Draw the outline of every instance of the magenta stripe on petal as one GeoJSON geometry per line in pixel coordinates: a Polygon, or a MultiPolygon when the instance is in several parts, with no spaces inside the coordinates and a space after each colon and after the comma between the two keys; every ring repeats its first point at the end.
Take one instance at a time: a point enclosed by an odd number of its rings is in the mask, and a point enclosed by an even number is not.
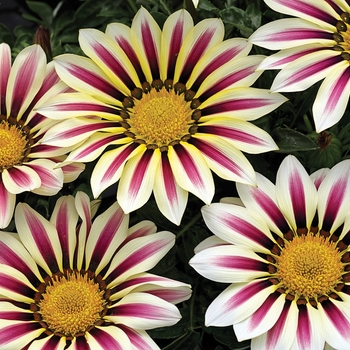
{"type": "Polygon", "coordinates": [[[174,76],[175,66],[179,51],[180,51],[183,40],[183,28],[184,24],[183,19],[181,17],[174,27],[171,37],[170,42],[167,73],[167,79],[173,79],[174,76]]]}
{"type": "MultiPolygon", "coordinates": [[[[62,338],[58,336],[54,336],[50,338],[46,341],[46,342],[41,348],[40,350],[57,350],[59,348],[59,344],[61,339],[62,338]]],[[[79,350],[81,350],[83,349],[79,347],[79,350]]]]}
{"type": "MultiPolygon", "coordinates": [[[[0,348],[4,347],[9,344],[16,339],[20,337],[22,337],[26,334],[34,331],[41,328],[40,324],[37,322],[26,322],[24,323],[17,324],[6,326],[8,327],[3,327],[0,331],[0,348]]],[[[29,338],[28,343],[33,339],[29,338]]]]}
{"type": "Polygon", "coordinates": [[[95,113],[99,112],[119,115],[119,110],[118,110],[114,108],[97,104],[85,102],[70,102],[66,103],[62,103],[55,105],[55,110],[60,111],[94,111],[95,113]]]}
{"type": "Polygon", "coordinates": [[[153,320],[158,320],[162,317],[167,318],[168,314],[167,310],[163,308],[153,305],[142,303],[131,303],[127,304],[117,305],[111,309],[111,314],[120,316],[125,317],[135,317],[153,320]]]}
{"type": "Polygon", "coordinates": [[[124,84],[131,90],[135,89],[135,85],[134,83],[127,72],[126,72],[124,68],[120,63],[102,44],[98,43],[93,43],[92,47],[96,54],[97,53],[100,59],[107,65],[109,69],[111,69],[114,74],[121,79],[124,84]]]}
{"type": "Polygon", "coordinates": [[[322,229],[329,231],[333,224],[340,208],[341,204],[343,203],[345,191],[347,186],[347,180],[343,178],[339,178],[333,185],[328,195],[328,199],[326,205],[326,207],[322,229]]]}
{"type": "Polygon", "coordinates": [[[250,299],[256,294],[263,290],[263,289],[267,288],[272,285],[270,284],[272,283],[267,280],[264,280],[260,281],[254,282],[246,286],[240,290],[240,291],[227,301],[227,309],[233,309],[238,307],[242,304],[246,302],[250,299]]]}
{"type": "Polygon", "coordinates": [[[124,325],[121,324],[117,326],[120,328],[121,328],[128,337],[133,345],[135,349],[149,350],[153,350],[154,349],[150,347],[149,343],[146,342],[141,335],[131,328],[128,327],[124,325]]]}
{"type": "MultiPolygon", "coordinates": [[[[85,337],[80,336],[75,338],[76,340],[76,349],[81,350],[91,350],[91,349],[87,342],[85,337]]],[[[92,330],[88,333],[90,333],[94,330],[92,330]]]]}
{"type": "MultiPolygon", "coordinates": [[[[163,177],[165,185],[166,195],[168,200],[171,204],[171,206],[175,207],[178,203],[178,199],[175,180],[166,152],[161,152],[162,158],[161,156],[162,167],[163,177]]],[[[160,178],[159,181],[161,181],[160,178]]]]}
{"type": "Polygon", "coordinates": [[[267,267],[266,264],[260,261],[250,258],[246,257],[234,256],[235,257],[231,256],[220,255],[219,257],[213,259],[213,264],[217,266],[218,267],[237,270],[263,271],[267,271],[267,267]]]}
{"type": "MultiPolygon", "coordinates": [[[[193,91],[197,91],[204,80],[207,76],[229,61],[237,55],[241,50],[237,47],[231,47],[221,53],[217,56],[208,64],[207,65],[198,77],[194,83],[191,88],[193,91]]],[[[222,88],[218,88],[215,90],[219,91],[223,89],[222,88]]]]}
{"type": "Polygon", "coordinates": [[[330,301],[326,299],[326,301],[322,303],[322,307],[323,307],[331,323],[332,323],[339,333],[339,334],[345,338],[348,338],[350,333],[350,328],[349,319],[346,317],[344,315],[339,308],[330,301]]]}
{"type": "Polygon", "coordinates": [[[0,272],[0,285],[1,287],[10,291],[15,292],[24,296],[33,297],[34,295],[34,291],[25,284],[12,277],[0,272]]]}
{"type": "Polygon", "coordinates": [[[299,305],[298,324],[297,330],[297,334],[296,338],[298,343],[299,343],[302,348],[311,349],[311,339],[312,335],[311,324],[309,314],[306,306],[304,305],[299,305]]]}
{"type": "MultiPolygon", "coordinates": [[[[342,13],[343,13],[343,11],[336,3],[335,4],[333,0],[325,0],[325,2],[329,4],[339,15],[342,13]]],[[[347,1],[348,3],[349,5],[349,1],[347,1]]]]}
{"type": "Polygon", "coordinates": [[[134,278],[130,280],[123,282],[118,285],[112,290],[112,294],[114,294],[124,289],[126,289],[130,287],[135,286],[139,284],[152,283],[157,281],[161,281],[160,282],[164,280],[165,279],[160,277],[154,276],[144,276],[142,277],[134,278]]]}
{"type": "Polygon", "coordinates": [[[3,320],[31,321],[33,320],[33,315],[32,313],[16,311],[2,311],[1,308],[1,302],[0,305],[0,319],[3,320]]]}
{"type": "Polygon", "coordinates": [[[289,190],[291,198],[291,202],[293,207],[293,210],[297,227],[301,228],[306,227],[306,209],[305,205],[307,198],[306,200],[302,179],[298,171],[293,171],[289,179],[289,190]]]}
{"type": "Polygon", "coordinates": [[[267,336],[266,345],[268,349],[275,349],[276,344],[280,338],[283,333],[283,329],[285,325],[290,307],[291,306],[291,302],[289,300],[285,300],[285,303],[279,318],[273,327],[267,332],[267,336]]]}
{"type": "Polygon", "coordinates": [[[184,67],[179,80],[182,83],[186,83],[194,67],[197,63],[206,50],[211,40],[215,33],[215,28],[208,28],[201,34],[195,43],[193,43],[191,50],[188,54],[187,58],[183,66],[184,67]]]}
{"type": "Polygon", "coordinates": [[[245,132],[241,130],[239,130],[232,128],[219,126],[209,125],[198,126],[198,132],[200,133],[204,133],[213,134],[218,136],[225,137],[232,139],[232,140],[247,143],[253,145],[259,146],[266,145],[266,144],[265,140],[261,139],[250,133],[245,132]]]}
{"type": "Polygon", "coordinates": [[[84,82],[101,91],[115,98],[120,101],[123,101],[125,95],[118,90],[109,82],[104,80],[98,75],[82,67],[75,65],[71,65],[68,69],[69,73],[73,76],[84,82]]]}
{"type": "MultiPolygon", "coordinates": [[[[124,350],[123,346],[119,343],[117,339],[116,339],[111,335],[107,332],[103,331],[103,329],[94,328],[88,332],[94,337],[98,343],[101,348],[101,349],[120,350],[124,350]]],[[[80,346],[78,350],[81,350],[80,346]]],[[[87,349],[91,349],[90,347],[87,349]]]]}
{"type": "Polygon", "coordinates": [[[251,317],[250,326],[253,329],[260,326],[261,322],[265,320],[264,319],[266,315],[280,295],[279,293],[271,293],[267,298],[261,306],[255,311],[251,317]]]}
{"type": "MultiPolygon", "coordinates": [[[[272,42],[284,42],[288,41],[293,42],[291,41],[297,40],[295,41],[304,40],[315,39],[315,41],[321,39],[330,40],[334,40],[332,34],[327,32],[323,30],[307,29],[304,28],[300,29],[286,29],[280,32],[265,36],[264,40],[272,42]]],[[[334,18],[332,21],[335,22],[334,18]]]]}
{"type": "Polygon", "coordinates": [[[148,63],[149,63],[153,79],[160,79],[158,61],[158,56],[156,46],[154,42],[151,30],[147,21],[146,21],[141,24],[141,30],[143,45],[147,59],[148,63]]]}
{"type": "Polygon", "coordinates": [[[2,55],[1,54],[0,61],[0,70],[1,74],[0,85],[0,115],[7,115],[6,108],[6,91],[7,87],[8,79],[11,69],[11,53],[9,48],[6,43],[1,45],[6,45],[6,50],[4,46],[3,48],[2,55]]]}
{"type": "Polygon", "coordinates": [[[10,175],[11,179],[15,182],[17,186],[23,188],[27,188],[32,187],[33,181],[30,175],[31,174],[28,174],[24,171],[20,170],[20,168],[16,168],[14,167],[7,170],[10,175]]]}

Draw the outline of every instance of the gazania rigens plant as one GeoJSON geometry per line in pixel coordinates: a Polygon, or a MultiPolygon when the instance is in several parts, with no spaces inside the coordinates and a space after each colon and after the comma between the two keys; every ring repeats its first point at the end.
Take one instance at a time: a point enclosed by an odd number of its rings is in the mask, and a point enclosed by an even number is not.
{"type": "Polygon", "coordinates": [[[18,204],[15,213],[15,222],[18,234],[0,232],[0,328],[0,348],[4,350],[49,348],[62,349],[78,349],[153,350],[159,348],[145,330],[174,324],[182,317],[174,305],[189,298],[191,294],[190,286],[178,281],[144,272],[154,267],[175,243],[175,236],[169,232],[157,232],[154,223],[145,220],[129,228],[129,215],[125,215],[117,203],[112,204],[106,211],[92,220],[95,210],[86,194],[80,192],[75,196],[63,196],[57,202],[49,222],[25,203],[18,204]]]}
{"type": "Polygon", "coordinates": [[[277,75],[270,90],[282,92],[299,91],[305,90],[317,82],[323,79],[314,102],[312,110],[316,129],[318,133],[336,124],[342,117],[348,104],[350,92],[350,69],[349,65],[350,57],[349,35],[350,31],[350,6],[348,1],[339,0],[264,0],[266,4],[276,11],[295,17],[277,20],[260,27],[249,39],[254,44],[273,50],[282,50],[266,58],[259,67],[259,69],[282,69],[277,75]]]}
{"type": "Polygon", "coordinates": [[[16,195],[23,192],[30,191],[40,195],[55,195],[62,187],[64,182],[69,182],[74,180],[84,168],[83,164],[72,164],[59,168],[55,168],[57,164],[66,158],[61,156],[72,148],[41,145],[40,141],[45,131],[57,122],[37,113],[35,109],[42,103],[54,95],[71,89],[59,79],[54,69],[53,63],[47,64],[44,51],[37,45],[30,46],[22,50],[11,65],[11,50],[7,44],[1,43],[0,48],[0,197],[1,201],[0,208],[0,228],[5,228],[11,221],[16,201],[16,195]]]}
{"type": "Polygon", "coordinates": [[[330,346],[336,349],[348,349],[350,340],[350,291],[349,287],[350,235],[350,160],[341,161],[331,169],[322,169],[309,176],[298,160],[292,156],[286,156],[278,171],[275,185],[262,175],[257,174],[257,187],[237,183],[237,189],[243,205],[231,204],[230,199],[204,207],[202,211],[205,222],[215,236],[208,238],[197,246],[195,255],[190,262],[193,268],[205,277],[218,282],[232,283],[211,303],[206,312],[206,326],[225,326],[232,325],[239,341],[252,338],[251,346],[253,350],[270,349],[304,349],[321,350],[330,346]]]}
{"type": "Polygon", "coordinates": [[[249,122],[275,109],[286,100],[282,95],[265,90],[250,87],[262,73],[255,70],[265,57],[259,55],[247,56],[251,48],[246,39],[231,39],[223,41],[224,29],[222,21],[218,19],[206,19],[194,26],[192,18],[187,11],[181,10],[170,15],[161,29],[146,9],[141,8],[133,19],[131,28],[119,23],[108,25],[105,33],[92,29],[80,30],[79,43],[87,57],[68,54],[55,57],[56,70],[61,79],[78,92],[61,94],[40,107],[39,112],[48,117],[65,121],[47,131],[43,140],[45,144],[56,146],[78,146],[71,152],[66,161],[90,162],[102,154],[92,172],[91,185],[94,196],[98,197],[104,190],[118,181],[117,199],[124,211],[128,213],[143,206],[153,193],[159,209],[171,221],[179,225],[187,203],[188,191],[207,203],[211,203],[215,189],[211,170],[224,179],[255,185],[255,174],[252,167],[242,152],[259,153],[277,149],[276,145],[268,133],[249,122]]]}

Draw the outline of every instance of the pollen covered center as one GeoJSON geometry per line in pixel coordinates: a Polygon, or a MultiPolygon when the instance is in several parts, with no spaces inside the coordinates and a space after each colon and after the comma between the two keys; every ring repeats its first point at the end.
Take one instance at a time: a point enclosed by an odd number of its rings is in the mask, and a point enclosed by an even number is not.
{"type": "Polygon", "coordinates": [[[350,60],[350,14],[346,12],[340,14],[340,20],[336,23],[336,27],[337,31],[333,34],[333,38],[336,42],[338,44],[334,46],[334,50],[338,51],[342,51],[342,58],[348,61],[350,60]]]}
{"type": "Polygon", "coordinates": [[[141,100],[134,100],[135,104],[130,112],[130,118],[128,122],[130,125],[130,131],[134,133],[137,139],[144,140],[146,144],[154,144],[159,147],[168,145],[173,141],[177,141],[189,133],[189,125],[191,121],[191,117],[192,111],[190,107],[190,103],[184,100],[183,95],[178,95],[172,90],[168,91],[164,88],[158,91],[153,89],[147,94],[144,94],[141,100]]]}
{"type": "Polygon", "coordinates": [[[42,321],[46,323],[48,327],[52,332],[62,334],[66,336],[74,336],[85,331],[94,326],[95,323],[101,319],[101,314],[107,302],[103,299],[103,291],[100,290],[98,283],[88,278],[86,274],[83,276],[78,273],[71,273],[67,278],[63,276],[57,280],[53,280],[51,285],[47,286],[39,305],[42,321]]]}
{"type": "Polygon", "coordinates": [[[10,168],[22,162],[25,156],[28,141],[25,135],[16,125],[12,125],[5,121],[0,123],[0,170],[10,168]]]}
{"type": "Polygon", "coordinates": [[[281,254],[277,259],[277,275],[279,276],[280,284],[287,293],[308,299],[312,298],[316,299],[321,296],[326,295],[332,292],[334,288],[341,279],[344,271],[344,266],[341,260],[341,255],[335,244],[318,235],[303,235],[295,237],[292,241],[287,243],[281,254]]]}

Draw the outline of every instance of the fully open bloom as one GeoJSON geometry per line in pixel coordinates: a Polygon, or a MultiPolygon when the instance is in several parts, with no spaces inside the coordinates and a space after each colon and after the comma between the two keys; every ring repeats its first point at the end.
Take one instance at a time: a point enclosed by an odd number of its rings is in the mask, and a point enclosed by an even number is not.
{"type": "Polygon", "coordinates": [[[92,211],[88,196],[79,191],[75,198],[71,196],[61,197],[57,202],[50,220],[45,219],[26,204],[19,203],[15,212],[15,221],[19,237],[9,233],[0,232],[0,293],[4,298],[0,300],[0,349],[9,350],[26,348],[31,349],[87,349],[123,350],[128,349],[151,350],[159,348],[144,330],[177,323],[181,316],[174,304],[189,298],[191,293],[190,286],[180,282],[145,272],[153,267],[169,250],[174,244],[175,236],[169,232],[156,232],[156,226],[150,221],[143,221],[128,229],[129,216],[125,214],[116,202],[92,222],[92,211]]]}
{"type": "Polygon", "coordinates": [[[81,48],[89,58],[67,54],[59,56],[55,59],[57,73],[66,83],[80,93],[62,94],[48,102],[38,110],[48,117],[66,120],[49,130],[42,141],[51,145],[80,145],[68,156],[67,161],[92,161],[104,152],[94,168],[91,179],[92,192],[96,198],[108,187],[120,179],[117,194],[118,201],[125,212],[133,211],[145,204],[153,191],[159,210],[172,222],[179,224],[185,208],[189,191],[207,203],[211,202],[214,192],[214,183],[210,169],[224,179],[246,183],[255,184],[255,174],[252,167],[241,151],[252,153],[258,153],[277,149],[276,144],[266,132],[248,122],[270,112],[286,100],[282,95],[251,87],[260,74],[256,69],[264,57],[259,55],[246,57],[252,46],[244,39],[231,39],[223,41],[224,27],[220,19],[206,19],[194,26],[189,13],[184,10],[177,11],[166,20],[162,31],[147,10],[141,8],[134,18],[131,28],[119,23],[109,24],[105,34],[95,29],[84,29],[80,31],[79,40],[81,48]]]}
{"type": "Polygon", "coordinates": [[[305,90],[318,81],[324,79],[319,89],[312,108],[316,131],[320,132],[330,127],[339,121],[343,115],[348,103],[350,91],[350,70],[349,66],[350,54],[349,36],[350,32],[350,6],[348,1],[344,0],[264,0],[272,9],[285,14],[299,17],[278,20],[267,24],[260,28],[250,37],[249,41],[257,45],[274,50],[283,50],[265,59],[258,69],[282,69],[277,75],[270,90],[282,92],[305,90]]]}
{"type": "Polygon", "coordinates": [[[215,235],[202,242],[196,249],[196,254],[189,263],[202,275],[213,280],[232,284],[213,301],[206,313],[206,325],[227,326],[232,324],[238,340],[252,339],[251,349],[303,349],[324,350],[325,342],[336,349],[348,349],[350,342],[350,213],[350,160],[342,161],[331,169],[322,169],[310,176],[295,157],[287,156],[277,172],[276,186],[262,175],[257,174],[258,187],[237,184],[237,189],[244,206],[227,203],[217,203],[203,208],[203,217],[208,227],[215,235]]]}
{"type": "Polygon", "coordinates": [[[1,200],[0,209],[0,228],[6,227],[12,218],[17,194],[28,190],[41,195],[54,195],[62,188],[64,182],[68,182],[74,180],[84,168],[83,164],[70,164],[72,166],[55,169],[56,164],[64,159],[60,156],[70,149],[39,144],[44,132],[56,122],[32,110],[51,97],[69,89],[59,78],[55,72],[53,63],[46,64],[46,55],[39,45],[34,45],[26,48],[19,53],[11,68],[11,54],[10,47],[3,43],[0,47],[0,196],[1,200]]]}

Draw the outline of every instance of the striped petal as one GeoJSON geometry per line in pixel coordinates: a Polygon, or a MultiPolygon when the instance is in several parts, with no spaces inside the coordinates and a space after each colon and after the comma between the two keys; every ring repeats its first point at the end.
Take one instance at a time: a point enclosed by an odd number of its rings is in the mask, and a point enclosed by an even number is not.
{"type": "Polygon", "coordinates": [[[119,250],[111,262],[109,269],[105,274],[106,279],[108,277],[111,281],[107,288],[111,288],[124,281],[131,276],[148,270],[154,267],[163,256],[171,249],[175,242],[175,236],[169,232],[164,231],[143,237],[136,238],[128,243],[119,250]]]}
{"type": "Polygon", "coordinates": [[[298,309],[295,302],[291,302],[286,300],[282,311],[278,320],[272,328],[267,332],[253,339],[251,344],[252,350],[269,349],[290,349],[294,341],[298,323],[298,309]]]}
{"type": "Polygon", "coordinates": [[[5,43],[1,43],[0,46],[0,115],[7,115],[6,106],[6,92],[8,80],[9,74],[10,76],[11,66],[11,49],[9,45],[5,43]]]}
{"type": "Polygon", "coordinates": [[[154,182],[161,155],[159,149],[155,150],[146,150],[145,152],[139,153],[128,161],[125,166],[120,179],[117,194],[117,200],[126,214],[139,208],[147,202],[152,192],[154,182]]]}
{"type": "Polygon", "coordinates": [[[14,209],[16,202],[16,195],[8,191],[5,186],[2,179],[2,175],[0,173],[0,196],[1,200],[0,211],[0,229],[6,228],[9,225],[13,215],[14,209]]]}
{"type": "MultiPolygon", "coordinates": [[[[99,350],[111,349],[116,350],[133,350],[132,346],[127,336],[122,330],[112,325],[108,326],[100,327],[96,326],[91,330],[86,333],[85,337],[90,349],[99,350]]],[[[77,350],[80,349],[78,346],[77,350]]]]}
{"type": "Polygon", "coordinates": [[[234,324],[234,330],[237,337],[240,341],[257,337],[271,329],[278,321],[283,309],[285,302],[285,296],[277,292],[269,295],[263,304],[250,316],[244,320],[238,323],[234,324]]]}
{"type": "Polygon", "coordinates": [[[110,81],[107,75],[91,60],[87,58],[71,54],[64,54],[55,58],[55,66],[57,73],[60,77],[65,82],[76,91],[85,92],[99,101],[108,104],[121,107],[125,95],[116,89],[116,88],[110,81]]]}
{"type": "Polygon", "coordinates": [[[214,203],[209,206],[202,207],[203,218],[207,226],[216,236],[229,243],[247,248],[257,252],[268,253],[274,244],[274,240],[265,222],[257,217],[253,216],[246,208],[236,205],[221,203],[214,203]]]}
{"type": "Polygon", "coordinates": [[[240,120],[255,120],[264,115],[274,110],[287,100],[284,96],[262,89],[246,87],[238,88],[226,89],[210,97],[200,105],[201,115],[202,115],[201,122],[204,122],[211,119],[215,116],[233,118],[240,120]]]}
{"type": "Polygon", "coordinates": [[[167,302],[156,296],[146,293],[132,293],[127,295],[117,303],[109,307],[110,313],[104,317],[105,319],[113,322],[116,324],[122,324],[134,329],[143,330],[151,329],[159,327],[170,326],[176,323],[180,320],[181,316],[177,308],[172,304],[167,302]]]}
{"type": "Polygon", "coordinates": [[[64,178],[63,182],[66,183],[72,182],[72,181],[76,180],[81,173],[85,170],[85,164],[75,162],[67,164],[61,166],[64,178]]]}
{"type": "Polygon", "coordinates": [[[229,118],[220,118],[216,117],[200,124],[198,128],[198,133],[192,136],[196,137],[201,134],[209,134],[216,135],[222,138],[224,138],[240,150],[247,153],[253,154],[266,152],[279,149],[278,147],[270,135],[265,131],[253,124],[239,119],[229,118]]]}
{"type": "Polygon", "coordinates": [[[324,78],[333,70],[338,68],[344,64],[344,61],[339,52],[328,50],[322,50],[312,53],[311,53],[296,60],[289,64],[280,71],[275,78],[271,87],[271,91],[285,92],[290,91],[303,91],[318,81],[324,78]]]}
{"type": "Polygon", "coordinates": [[[131,328],[125,326],[119,325],[119,326],[127,335],[130,341],[134,348],[135,349],[150,350],[154,350],[159,349],[158,345],[157,345],[147,333],[147,332],[140,330],[135,330],[131,328]]]}
{"type": "Polygon", "coordinates": [[[179,10],[169,16],[166,20],[163,27],[161,35],[161,46],[160,57],[162,57],[162,60],[160,60],[160,76],[163,81],[174,78],[175,67],[178,55],[184,40],[189,31],[193,28],[193,20],[191,16],[187,11],[183,10],[179,10]]]}
{"type": "Polygon", "coordinates": [[[7,116],[12,116],[18,120],[19,120],[22,115],[32,101],[34,97],[39,90],[45,77],[46,69],[46,56],[42,48],[38,45],[32,45],[22,50],[17,56],[13,64],[8,80],[6,95],[6,102],[7,116]]]}
{"type": "Polygon", "coordinates": [[[350,162],[346,160],[339,163],[330,170],[318,189],[318,194],[319,198],[317,212],[318,212],[320,228],[333,232],[341,225],[344,223],[346,217],[350,211],[350,203],[348,199],[350,194],[350,162]]]}
{"type": "Polygon", "coordinates": [[[277,203],[275,185],[269,180],[260,174],[256,172],[257,183],[257,187],[237,183],[236,186],[239,195],[244,204],[253,215],[255,214],[259,217],[261,217],[263,222],[265,222],[270,230],[281,235],[289,231],[290,228],[277,203]]]}
{"type": "Polygon", "coordinates": [[[93,269],[97,275],[109,262],[122,241],[126,238],[128,229],[129,216],[125,214],[117,202],[113,203],[107,210],[96,218],[93,223],[86,243],[85,254],[85,269],[93,269]]]}
{"type": "Polygon", "coordinates": [[[252,185],[256,184],[255,173],[253,168],[247,159],[240,150],[236,148],[230,143],[218,136],[198,133],[193,136],[190,142],[193,145],[199,150],[205,159],[210,169],[222,178],[231,181],[236,181],[252,185]]]}
{"type": "Polygon", "coordinates": [[[335,66],[332,70],[326,77],[317,93],[312,111],[316,129],[318,133],[332,126],[338,122],[344,114],[350,97],[350,69],[348,61],[343,61],[342,64],[335,66]]]}
{"type": "Polygon", "coordinates": [[[73,196],[66,196],[60,198],[57,200],[52,214],[50,220],[51,224],[56,227],[56,231],[57,230],[63,257],[63,267],[73,269],[73,259],[77,241],[76,232],[76,227],[78,223],[78,214],[75,208],[75,201],[73,196]]]}
{"type": "Polygon", "coordinates": [[[157,205],[162,214],[170,221],[179,226],[187,203],[188,196],[188,192],[186,191],[178,185],[172,172],[168,157],[165,152],[161,152],[161,156],[155,177],[158,181],[154,181],[153,187],[154,195],[157,205]]]}
{"type": "MultiPolygon", "coordinates": [[[[335,42],[333,38],[333,33],[325,30],[316,24],[299,18],[288,18],[274,21],[266,24],[257,29],[248,40],[253,44],[264,47],[271,50],[286,49],[303,45],[315,43],[325,44],[323,45],[333,46],[335,42]]],[[[331,22],[335,22],[334,18],[331,22]]]]}
{"type": "Polygon", "coordinates": [[[254,313],[266,300],[271,293],[273,293],[276,287],[266,280],[259,280],[248,283],[236,283],[231,285],[222,292],[209,306],[205,315],[205,322],[206,326],[227,326],[232,325],[232,320],[235,320],[235,323],[239,323],[254,313]]]}
{"type": "Polygon", "coordinates": [[[290,224],[295,231],[299,228],[310,227],[315,215],[318,198],[317,192],[315,186],[304,168],[295,156],[287,156],[282,162],[278,171],[276,179],[276,196],[279,207],[290,224]]]}
{"type": "Polygon", "coordinates": [[[231,244],[215,235],[211,235],[213,236],[208,237],[202,241],[195,247],[194,252],[196,254],[201,251],[206,249],[209,248],[222,245],[227,245],[231,244]]]}
{"type": "Polygon", "coordinates": [[[24,349],[30,342],[40,336],[40,335],[46,330],[40,326],[38,322],[29,322],[27,321],[23,322],[4,320],[0,320],[0,348],[4,350],[24,349]]]}
{"type": "Polygon", "coordinates": [[[135,143],[131,143],[119,147],[113,150],[108,151],[103,154],[96,164],[91,176],[91,187],[95,198],[97,198],[105,189],[118,181],[124,169],[125,162],[139,153],[144,153],[146,148],[142,145],[138,145],[135,143]]]}
{"type": "Polygon", "coordinates": [[[39,176],[35,170],[25,165],[15,166],[9,169],[4,169],[2,172],[2,180],[4,185],[7,190],[13,194],[16,194],[35,189],[41,187],[41,180],[39,176]]]}
{"type": "Polygon", "coordinates": [[[51,196],[56,194],[60,190],[62,189],[64,177],[63,174],[62,169],[56,167],[55,169],[56,163],[50,160],[46,159],[35,159],[26,164],[28,167],[34,170],[39,177],[40,177],[41,183],[40,187],[32,190],[32,192],[41,195],[51,196]]]}
{"type": "Polygon", "coordinates": [[[194,146],[188,143],[180,142],[181,143],[173,147],[169,147],[168,154],[170,164],[175,178],[178,184],[184,189],[194,194],[207,204],[211,203],[214,193],[214,184],[211,172],[207,164],[200,151],[194,146]]]}
{"type": "Polygon", "coordinates": [[[324,168],[320,169],[311,174],[310,177],[313,181],[315,185],[316,189],[318,189],[322,182],[326,177],[330,170],[329,168],[324,168]]]}
{"type": "Polygon", "coordinates": [[[189,264],[200,274],[206,278],[217,282],[228,283],[233,283],[247,282],[257,278],[264,277],[271,274],[267,270],[267,261],[259,256],[251,250],[232,245],[220,245],[222,246],[211,247],[198,253],[190,260],[189,264]]]}
{"type": "Polygon", "coordinates": [[[66,337],[62,337],[56,336],[53,334],[49,336],[46,336],[45,338],[33,341],[28,348],[28,350],[39,350],[37,349],[44,350],[62,350],[66,349],[66,337]]]}
{"type": "Polygon", "coordinates": [[[194,68],[201,57],[211,48],[222,41],[224,36],[224,26],[222,20],[209,18],[201,21],[191,29],[185,38],[177,59],[175,68],[174,81],[178,81],[184,84],[186,84],[194,68]]]}
{"type": "Polygon", "coordinates": [[[62,252],[59,239],[56,228],[28,205],[25,203],[19,203],[16,208],[15,213],[15,220],[19,237],[37,264],[44,269],[47,274],[51,275],[53,270],[55,273],[58,269],[62,272],[62,252]]]}
{"type": "Polygon", "coordinates": [[[0,304],[0,320],[4,320],[23,321],[28,321],[33,320],[33,312],[30,310],[23,308],[17,306],[10,302],[5,301],[1,301],[0,304]]]}

